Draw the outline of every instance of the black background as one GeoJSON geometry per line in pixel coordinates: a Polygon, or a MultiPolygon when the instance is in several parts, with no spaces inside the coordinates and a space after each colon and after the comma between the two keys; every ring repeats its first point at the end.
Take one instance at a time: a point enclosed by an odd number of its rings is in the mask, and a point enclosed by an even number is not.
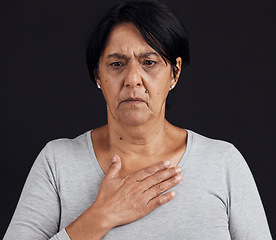
{"type": "MultiPolygon", "coordinates": [[[[27,175],[38,153],[49,140],[64,137],[75,137],[90,129],[103,125],[106,121],[105,104],[100,92],[90,80],[85,63],[85,40],[89,29],[100,15],[115,1],[69,0],[22,0],[18,1],[6,1],[1,8],[0,66],[1,138],[1,202],[0,237],[4,235],[15,208],[27,175]]],[[[274,84],[276,63],[275,5],[272,0],[198,0],[188,1],[173,0],[165,1],[186,25],[190,34],[191,56],[191,66],[184,70],[176,88],[171,92],[168,100],[167,119],[175,125],[189,129],[212,138],[222,139],[233,143],[244,155],[254,175],[266,212],[272,234],[276,237],[275,153],[275,88],[274,84]]]]}

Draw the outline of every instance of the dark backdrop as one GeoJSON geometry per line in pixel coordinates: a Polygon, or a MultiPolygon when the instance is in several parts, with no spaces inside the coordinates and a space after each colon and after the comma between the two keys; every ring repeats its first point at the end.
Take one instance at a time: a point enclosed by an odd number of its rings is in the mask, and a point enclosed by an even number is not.
{"type": "MultiPolygon", "coordinates": [[[[105,105],[102,95],[91,82],[85,64],[85,41],[88,30],[102,12],[115,1],[69,0],[22,0],[16,1],[10,0],[2,4],[0,48],[1,70],[0,102],[1,106],[1,200],[0,237],[4,234],[15,208],[27,175],[38,153],[49,140],[64,137],[74,137],[90,129],[98,127],[106,122],[105,105]]],[[[276,21],[274,0],[196,0],[190,1],[170,0],[169,5],[182,20],[190,32],[191,52],[191,65],[183,72],[178,85],[170,94],[168,101],[167,118],[170,122],[181,127],[190,129],[206,136],[225,140],[233,143],[244,155],[253,173],[259,189],[273,235],[276,236],[275,153],[275,89],[273,81],[275,77],[275,25],[276,21]]]]}

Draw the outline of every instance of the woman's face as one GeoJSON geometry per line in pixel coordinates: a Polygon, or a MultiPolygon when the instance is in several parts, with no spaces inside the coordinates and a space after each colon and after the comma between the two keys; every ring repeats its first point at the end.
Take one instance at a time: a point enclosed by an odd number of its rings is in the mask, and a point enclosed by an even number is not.
{"type": "Polygon", "coordinates": [[[170,89],[175,86],[180,73],[181,63],[181,58],[177,58],[177,64],[179,71],[176,77],[174,77],[170,63],[166,64],[160,55],[147,44],[135,26],[131,23],[127,23],[116,26],[111,32],[106,47],[103,52],[99,62],[99,70],[96,79],[102,90],[106,101],[109,121],[113,119],[128,125],[140,125],[152,120],[165,117],[165,103],[167,95],[170,89]]]}

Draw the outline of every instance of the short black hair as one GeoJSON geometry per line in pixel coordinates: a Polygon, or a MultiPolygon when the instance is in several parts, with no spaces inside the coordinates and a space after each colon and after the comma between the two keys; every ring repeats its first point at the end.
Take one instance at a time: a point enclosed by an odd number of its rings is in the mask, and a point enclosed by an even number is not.
{"type": "Polygon", "coordinates": [[[163,3],[151,0],[149,1],[138,1],[123,3],[117,5],[109,10],[91,33],[88,40],[86,52],[86,61],[91,78],[96,84],[95,74],[98,74],[99,61],[103,51],[105,49],[109,35],[115,26],[124,23],[133,23],[137,28],[146,42],[157,52],[161,55],[165,62],[169,61],[172,67],[174,75],[177,70],[176,65],[176,58],[181,57],[183,67],[188,66],[190,61],[189,50],[188,34],[186,29],[179,20],[163,3]]]}

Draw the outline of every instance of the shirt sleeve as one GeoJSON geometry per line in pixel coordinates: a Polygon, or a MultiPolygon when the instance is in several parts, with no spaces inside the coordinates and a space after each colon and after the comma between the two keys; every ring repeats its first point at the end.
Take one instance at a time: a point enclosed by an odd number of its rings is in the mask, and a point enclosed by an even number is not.
{"type": "Polygon", "coordinates": [[[33,240],[71,240],[64,229],[59,230],[60,210],[61,212],[56,170],[55,167],[54,155],[49,142],[42,150],[35,161],[27,178],[16,209],[6,233],[3,240],[12,240],[16,239],[33,240]]]}
{"type": "Polygon", "coordinates": [[[240,153],[236,148],[234,148],[228,163],[227,178],[228,189],[229,199],[228,205],[229,227],[231,238],[233,240],[272,240],[266,217],[262,203],[254,179],[248,166],[242,155],[240,153]]]}

